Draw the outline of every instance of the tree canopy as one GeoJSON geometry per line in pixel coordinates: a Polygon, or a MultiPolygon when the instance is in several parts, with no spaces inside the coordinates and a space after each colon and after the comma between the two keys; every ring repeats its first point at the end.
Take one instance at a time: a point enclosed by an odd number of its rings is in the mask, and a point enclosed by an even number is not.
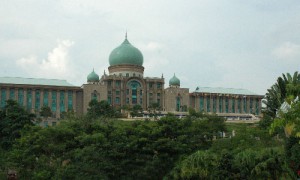
{"type": "Polygon", "coordinates": [[[12,100],[8,100],[4,108],[0,110],[0,144],[2,148],[7,149],[11,148],[12,144],[16,141],[15,140],[21,136],[20,131],[27,125],[33,125],[33,118],[36,117],[32,114],[31,114],[24,110],[24,108],[20,106],[17,102],[12,100]]]}

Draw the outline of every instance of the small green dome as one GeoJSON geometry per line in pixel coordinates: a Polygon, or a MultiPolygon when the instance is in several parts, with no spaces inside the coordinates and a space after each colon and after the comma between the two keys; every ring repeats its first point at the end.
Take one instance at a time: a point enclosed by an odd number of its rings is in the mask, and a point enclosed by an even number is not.
{"type": "Polygon", "coordinates": [[[118,65],[123,64],[127,64],[143,66],[143,56],[139,49],[136,48],[130,44],[126,37],[123,43],[112,51],[110,54],[109,58],[109,62],[110,66],[118,65]]]}
{"type": "Polygon", "coordinates": [[[87,77],[87,82],[98,82],[99,80],[99,76],[94,72],[94,68],[93,70],[87,77]]]}
{"type": "Polygon", "coordinates": [[[174,75],[169,81],[169,85],[172,86],[180,86],[180,81],[175,75],[174,73],[174,75]]]}

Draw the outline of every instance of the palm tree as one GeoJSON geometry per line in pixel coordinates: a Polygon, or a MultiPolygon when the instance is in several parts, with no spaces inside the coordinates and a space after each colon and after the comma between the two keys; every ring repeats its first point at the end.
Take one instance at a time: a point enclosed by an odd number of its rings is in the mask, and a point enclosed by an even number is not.
{"type": "Polygon", "coordinates": [[[286,75],[282,73],[282,77],[278,77],[278,78],[275,84],[271,86],[272,87],[266,91],[268,91],[265,96],[262,102],[265,104],[265,108],[263,109],[263,113],[273,118],[275,118],[278,110],[281,105],[287,98],[292,99],[290,98],[294,98],[300,94],[300,74],[296,71],[292,77],[291,74],[287,73],[286,75]]]}

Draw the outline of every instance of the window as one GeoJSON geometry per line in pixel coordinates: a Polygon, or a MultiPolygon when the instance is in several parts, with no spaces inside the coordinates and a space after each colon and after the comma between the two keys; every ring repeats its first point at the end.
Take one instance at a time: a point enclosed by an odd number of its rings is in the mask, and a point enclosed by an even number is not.
{"type": "Polygon", "coordinates": [[[229,101],[228,97],[225,97],[225,110],[227,114],[229,111],[229,101]]]}
{"type": "Polygon", "coordinates": [[[243,107],[244,113],[248,112],[246,111],[247,103],[246,105],[247,101],[246,97],[244,97],[243,103],[243,107]]]}
{"type": "Polygon", "coordinates": [[[126,95],[129,95],[129,89],[126,89],[126,95]]]}
{"type": "Polygon", "coordinates": [[[111,103],[111,96],[108,96],[108,100],[107,100],[110,105],[111,103]]]}
{"type": "Polygon", "coordinates": [[[116,92],[116,95],[120,95],[120,91],[118,89],[116,92]]]}
{"type": "Polygon", "coordinates": [[[1,89],[1,108],[3,108],[6,104],[6,89],[1,89]]]}
{"type": "Polygon", "coordinates": [[[161,83],[159,81],[157,84],[157,89],[160,89],[161,87],[161,83]]]}
{"type": "Polygon", "coordinates": [[[216,105],[216,101],[217,101],[215,96],[213,96],[213,112],[216,113],[216,108],[217,110],[216,105]]]}
{"type": "Polygon", "coordinates": [[[111,91],[108,91],[108,94],[111,95],[111,91]]]}
{"type": "Polygon", "coordinates": [[[115,100],[116,104],[119,104],[120,102],[120,98],[118,97],[117,96],[115,100]]]}
{"type": "Polygon", "coordinates": [[[232,104],[231,111],[233,113],[235,113],[235,98],[232,98],[231,101],[231,106],[232,104]]]}
{"type": "Polygon", "coordinates": [[[14,89],[10,89],[10,94],[9,99],[15,100],[15,90],[14,89]]]}
{"type": "Polygon", "coordinates": [[[129,73],[126,73],[126,77],[129,77],[129,73]]]}
{"type": "Polygon", "coordinates": [[[43,104],[44,106],[48,106],[49,98],[49,94],[48,90],[44,90],[44,98],[43,96],[44,100],[43,98],[43,104]]]}
{"type": "Polygon", "coordinates": [[[111,80],[107,81],[108,87],[111,87],[111,81],[109,81],[111,80]]]}
{"type": "Polygon", "coordinates": [[[65,112],[65,91],[60,91],[60,112],[65,112]]]}
{"type": "Polygon", "coordinates": [[[137,104],[138,102],[136,101],[138,101],[137,97],[139,90],[139,89],[141,86],[139,82],[135,80],[130,81],[128,84],[126,84],[128,85],[126,86],[131,88],[131,100],[132,104],[137,104]]]}
{"type": "Polygon", "coordinates": [[[93,93],[91,93],[91,100],[98,100],[97,94],[98,94],[96,90],[95,89],[93,93]]]}
{"type": "Polygon", "coordinates": [[[40,109],[40,90],[36,90],[35,93],[35,105],[34,105],[36,110],[40,109]]]}
{"type": "Polygon", "coordinates": [[[259,104],[259,99],[256,99],[256,106],[255,104],[256,110],[256,114],[259,115],[259,107],[260,109],[259,104]]]}
{"type": "Polygon", "coordinates": [[[253,106],[253,98],[250,98],[250,112],[251,114],[254,113],[253,106]]]}
{"type": "Polygon", "coordinates": [[[31,89],[27,89],[27,110],[31,110],[32,108],[32,90],[31,89]]]}
{"type": "Polygon", "coordinates": [[[206,102],[207,108],[206,106],[207,112],[210,112],[210,98],[208,97],[206,97],[206,102]]]}
{"type": "Polygon", "coordinates": [[[51,97],[52,101],[51,108],[52,112],[56,112],[57,104],[56,105],[57,99],[57,92],[56,91],[52,91],[52,99],[51,97]]]}
{"type": "Polygon", "coordinates": [[[200,96],[200,101],[199,99],[200,103],[200,111],[204,111],[204,97],[202,96],[200,96]]]}
{"type": "Polygon", "coordinates": [[[126,104],[129,104],[129,98],[126,98],[126,104]]]}
{"type": "Polygon", "coordinates": [[[180,111],[181,102],[180,101],[180,97],[176,97],[176,111],[180,111]]]}
{"type": "Polygon", "coordinates": [[[157,97],[160,97],[161,94],[159,93],[157,93],[157,97]]]}
{"type": "Polygon", "coordinates": [[[219,112],[222,113],[223,111],[223,97],[221,96],[219,96],[219,112]]]}
{"type": "Polygon", "coordinates": [[[68,110],[72,110],[73,108],[73,93],[70,89],[68,92],[68,110]]]}
{"type": "Polygon", "coordinates": [[[241,113],[241,98],[238,98],[238,105],[237,109],[238,113],[241,113]]]}
{"type": "Polygon", "coordinates": [[[116,82],[116,87],[120,87],[121,83],[120,79],[119,81],[118,79],[116,82]]]}
{"type": "Polygon", "coordinates": [[[19,105],[23,106],[24,96],[24,92],[22,88],[20,89],[18,89],[18,101],[19,105]]]}
{"type": "Polygon", "coordinates": [[[149,88],[152,88],[153,87],[153,83],[151,81],[149,84],[149,88]]]}

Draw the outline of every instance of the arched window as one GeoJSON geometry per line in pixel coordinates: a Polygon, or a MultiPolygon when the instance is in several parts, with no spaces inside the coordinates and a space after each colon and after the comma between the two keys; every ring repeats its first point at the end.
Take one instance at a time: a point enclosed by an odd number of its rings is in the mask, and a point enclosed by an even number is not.
{"type": "MultiPolygon", "coordinates": [[[[137,95],[138,97],[138,93],[142,86],[141,85],[138,81],[134,80],[131,80],[133,81],[129,81],[127,84],[127,88],[130,89],[126,91],[128,91],[128,94],[127,94],[130,98],[131,96],[131,103],[134,104],[138,104],[137,97],[138,99],[137,95]]],[[[140,103],[142,103],[141,100],[140,103]]]]}
{"type": "Polygon", "coordinates": [[[96,90],[94,90],[94,91],[91,95],[91,100],[98,100],[98,94],[96,90]]]}
{"type": "Polygon", "coordinates": [[[180,111],[181,107],[181,103],[180,96],[177,96],[176,99],[176,111],[180,111]]]}

